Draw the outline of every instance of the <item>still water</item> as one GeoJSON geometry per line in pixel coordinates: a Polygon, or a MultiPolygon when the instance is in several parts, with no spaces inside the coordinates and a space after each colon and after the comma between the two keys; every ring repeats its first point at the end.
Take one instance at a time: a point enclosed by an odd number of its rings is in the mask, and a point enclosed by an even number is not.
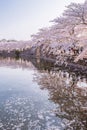
{"type": "Polygon", "coordinates": [[[72,72],[67,72],[66,70],[62,70],[58,68],[56,68],[50,64],[40,62],[39,60],[35,61],[24,61],[20,59],[19,60],[9,59],[11,58],[6,59],[0,58],[0,130],[87,130],[87,79],[86,75],[79,75],[72,72]]]}

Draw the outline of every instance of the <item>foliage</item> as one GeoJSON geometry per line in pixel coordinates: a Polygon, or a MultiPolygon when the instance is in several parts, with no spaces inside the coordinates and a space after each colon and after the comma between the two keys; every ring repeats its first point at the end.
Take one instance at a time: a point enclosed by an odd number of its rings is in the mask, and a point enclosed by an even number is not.
{"type": "Polygon", "coordinates": [[[82,47],[84,51],[85,46],[86,47],[87,47],[87,43],[86,45],[87,39],[86,35],[87,33],[87,2],[85,1],[84,3],[80,4],[76,3],[72,3],[66,7],[66,9],[61,17],[56,18],[53,20],[51,21],[55,24],[54,25],[48,28],[46,28],[40,29],[38,33],[34,35],[32,35],[32,46],[35,46],[37,49],[37,46],[40,46],[42,50],[42,52],[41,50],[43,56],[51,56],[53,55],[58,56],[64,54],[62,55],[76,56],[73,58],[78,57],[79,54],[83,52],[80,51],[82,47]],[[78,53],[75,52],[78,51],[78,53]]]}
{"type": "Polygon", "coordinates": [[[20,54],[20,51],[19,50],[15,50],[15,57],[18,58],[19,58],[20,54]]]}

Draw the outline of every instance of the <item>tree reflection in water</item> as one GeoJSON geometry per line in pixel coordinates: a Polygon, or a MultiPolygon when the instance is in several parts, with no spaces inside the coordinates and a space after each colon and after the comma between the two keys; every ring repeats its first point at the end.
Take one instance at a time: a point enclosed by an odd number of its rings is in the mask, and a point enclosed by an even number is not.
{"type": "Polygon", "coordinates": [[[60,117],[64,123],[65,125],[65,130],[87,130],[87,79],[83,77],[83,78],[79,76],[76,76],[74,73],[70,74],[68,72],[64,72],[60,70],[58,71],[53,71],[47,72],[49,71],[43,71],[43,73],[40,72],[39,75],[36,76],[36,80],[41,87],[41,89],[47,89],[49,93],[49,100],[53,101],[56,105],[57,103],[57,107],[55,111],[56,116],[60,117]]]}
{"type": "MultiPolygon", "coordinates": [[[[51,65],[42,62],[38,63],[34,60],[33,63],[29,61],[24,61],[21,59],[16,61],[13,59],[7,58],[9,59],[2,59],[4,58],[0,59],[0,66],[4,66],[4,65],[8,66],[12,66],[14,68],[20,68],[20,67],[24,69],[25,68],[30,69],[34,68],[34,69],[38,68],[39,70],[35,71],[34,78],[35,76],[36,83],[37,81],[41,88],[41,89],[45,89],[48,90],[49,94],[49,100],[54,102],[56,105],[57,106],[54,112],[55,112],[55,115],[62,119],[62,124],[65,124],[65,130],[87,130],[87,80],[86,76],[82,77],[83,76],[75,76],[77,75],[73,73],[69,73],[65,71],[63,71],[59,69],[58,71],[50,70],[50,68],[47,68],[51,65]],[[45,69],[44,67],[45,65],[45,69]],[[36,72],[38,71],[38,73],[36,72]]],[[[26,105],[25,105],[24,109],[25,110],[26,109],[26,105]]],[[[9,119],[8,117],[7,119],[9,119]]],[[[15,99],[14,100],[15,102],[15,99]]]]}

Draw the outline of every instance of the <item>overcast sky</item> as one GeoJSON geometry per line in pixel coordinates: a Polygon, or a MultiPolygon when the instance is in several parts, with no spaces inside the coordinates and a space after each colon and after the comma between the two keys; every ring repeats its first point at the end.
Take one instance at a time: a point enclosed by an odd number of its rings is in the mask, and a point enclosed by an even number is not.
{"type": "Polygon", "coordinates": [[[48,21],[52,20],[57,17],[61,15],[65,8],[65,6],[72,2],[75,2],[80,3],[85,1],[83,0],[0,0],[0,39],[4,38],[9,39],[26,40],[30,39],[30,35],[33,34],[35,34],[38,30],[39,29],[44,27],[48,27],[50,24],[50,22],[48,21]]]}

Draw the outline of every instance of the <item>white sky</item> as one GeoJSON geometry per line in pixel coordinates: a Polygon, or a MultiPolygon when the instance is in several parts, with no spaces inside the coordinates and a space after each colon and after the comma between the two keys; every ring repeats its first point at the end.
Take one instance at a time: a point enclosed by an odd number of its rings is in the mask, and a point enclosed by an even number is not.
{"type": "Polygon", "coordinates": [[[35,34],[38,30],[39,29],[44,27],[48,27],[50,24],[49,20],[50,21],[57,17],[61,15],[65,8],[65,6],[66,6],[72,2],[80,3],[85,1],[83,0],[0,0],[0,39],[4,38],[9,39],[25,40],[29,40],[31,34],[35,34]]]}

